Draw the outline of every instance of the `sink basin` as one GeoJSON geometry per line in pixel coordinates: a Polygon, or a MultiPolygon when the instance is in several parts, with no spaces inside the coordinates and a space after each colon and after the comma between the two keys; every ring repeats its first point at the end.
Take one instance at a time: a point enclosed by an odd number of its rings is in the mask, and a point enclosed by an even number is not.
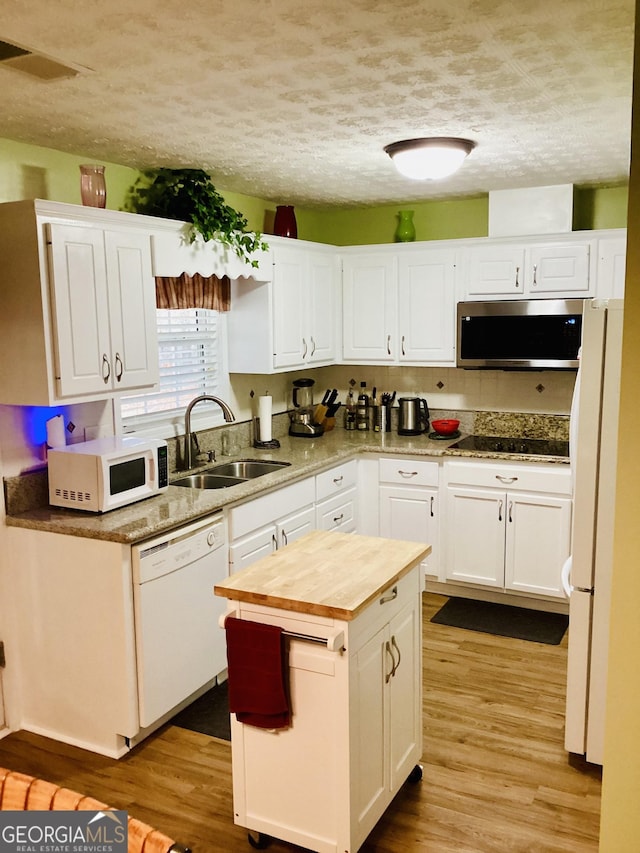
{"type": "Polygon", "coordinates": [[[213,475],[220,475],[234,477],[238,477],[244,479],[252,479],[291,465],[287,462],[283,462],[266,460],[238,460],[232,462],[224,463],[217,465],[208,472],[213,475]]]}
{"type": "Polygon", "coordinates": [[[186,476],[177,480],[171,482],[171,485],[202,489],[216,489],[225,488],[245,482],[246,478],[226,476],[222,476],[206,473],[200,473],[186,476]]]}
{"type": "Polygon", "coordinates": [[[238,460],[233,462],[223,463],[212,468],[205,472],[185,476],[177,480],[172,481],[170,485],[201,489],[217,489],[224,488],[239,484],[287,466],[292,463],[263,460],[238,460]]]}

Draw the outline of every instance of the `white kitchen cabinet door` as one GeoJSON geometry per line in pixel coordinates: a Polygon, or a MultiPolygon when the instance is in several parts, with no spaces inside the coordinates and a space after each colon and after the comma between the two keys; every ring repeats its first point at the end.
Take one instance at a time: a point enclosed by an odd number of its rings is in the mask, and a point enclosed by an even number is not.
{"type": "Polygon", "coordinates": [[[381,363],[394,361],[398,350],[397,331],[397,260],[395,254],[376,254],[348,255],[343,258],[343,360],[359,363],[373,362],[381,363]]]}
{"type": "Polygon", "coordinates": [[[276,533],[277,547],[283,547],[300,538],[315,529],[315,510],[313,506],[309,506],[291,515],[284,519],[279,520],[276,524],[276,533]]]}
{"type": "Polygon", "coordinates": [[[157,384],[159,377],[155,284],[151,269],[149,237],[146,233],[104,231],[108,283],[109,313],[111,336],[111,349],[114,368],[112,379],[114,390],[122,390],[151,386],[157,384]]]}
{"type": "Polygon", "coordinates": [[[447,493],[446,534],[446,546],[445,562],[447,579],[502,588],[504,581],[504,561],[506,494],[493,490],[456,487],[449,487],[447,493]]]}
{"type": "Polygon", "coordinates": [[[294,249],[278,246],[275,255],[273,279],[273,312],[274,346],[273,364],[275,368],[294,367],[303,363],[308,356],[311,344],[306,331],[307,293],[305,286],[305,273],[306,259],[304,255],[294,249]]]}
{"type": "Polygon", "coordinates": [[[229,549],[229,562],[230,574],[239,571],[275,551],[277,546],[276,529],[275,525],[270,525],[231,543],[229,549]]]}
{"type": "Polygon", "coordinates": [[[524,246],[513,244],[492,244],[486,245],[475,245],[470,249],[469,258],[469,269],[467,291],[468,297],[493,295],[500,296],[517,296],[522,294],[524,290],[524,275],[525,253],[524,246]]]}
{"type": "Polygon", "coordinates": [[[589,294],[589,267],[590,247],[589,243],[569,243],[555,245],[535,245],[530,248],[526,274],[525,289],[532,297],[538,294],[589,294]]]}
{"type": "Polygon", "coordinates": [[[625,288],[626,262],[626,236],[599,238],[598,245],[598,257],[596,291],[596,296],[601,299],[610,298],[624,298],[625,288]]]}
{"type": "Polygon", "coordinates": [[[98,228],[52,223],[47,226],[49,234],[58,395],[65,397],[99,394],[110,391],[152,386],[158,380],[158,359],[155,308],[155,287],[151,272],[149,237],[145,233],[104,231],[98,228]]]}
{"type": "Polygon", "coordinates": [[[564,594],[561,583],[560,570],[570,553],[572,500],[568,498],[524,493],[507,493],[505,571],[505,588],[519,591],[563,598],[564,594]]]}
{"type": "Polygon", "coordinates": [[[309,345],[307,362],[314,365],[334,363],[338,354],[337,339],[341,312],[338,297],[338,271],[337,260],[334,253],[308,251],[307,256],[308,269],[307,274],[307,316],[309,345]]]}
{"type": "Polygon", "coordinates": [[[50,224],[48,228],[50,241],[50,266],[52,278],[53,315],[56,361],[56,376],[58,391],[61,397],[67,397],[111,390],[112,386],[111,375],[113,370],[109,322],[109,304],[107,292],[107,274],[103,232],[99,229],[87,228],[69,225],[50,224]]]}
{"type": "Polygon", "coordinates": [[[422,711],[422,689],[420,659],[421,629],[420,615],[416,606],[409,606],[391,621],[389,627],[390,645],[391,651],[395,658],[393,674],[389,681],[389,751],[391,784],[392,790],[398,788],[409,776],[415,765],[414,757],[421,741],[422,711]]]}
{"type": "Polygon", "coordinates": [[[438,547],[438,488],[414,486],[385,485],[379,487],[379,514],[380,536],[387,538],[418,542],[432,546],[432,552],[421,564],[425,574],[437,575],[438,547]]]}
{"type": "Polygon", "coordinates": [[[427,250],[400,254],[398,260],[398,333],[400,337],[398,355],[399,362],[444,363],[454,361],[454,347],[456,288],[456,256],[454,250],[427,250]]]}

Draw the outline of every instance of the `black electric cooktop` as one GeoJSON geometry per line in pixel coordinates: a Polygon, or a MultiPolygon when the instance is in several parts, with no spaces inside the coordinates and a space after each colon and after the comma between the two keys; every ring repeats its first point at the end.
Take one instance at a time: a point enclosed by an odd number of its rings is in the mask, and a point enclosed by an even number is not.
{"type": "Polygon", "coordinates": [[[569,442],[560,440],[512,438],[477,435],[470,435],[449,446],[451,449],[472,450],[478,452],[494,452],[517,453],[529,455],[537,455],[569,457],[569,442]]]}

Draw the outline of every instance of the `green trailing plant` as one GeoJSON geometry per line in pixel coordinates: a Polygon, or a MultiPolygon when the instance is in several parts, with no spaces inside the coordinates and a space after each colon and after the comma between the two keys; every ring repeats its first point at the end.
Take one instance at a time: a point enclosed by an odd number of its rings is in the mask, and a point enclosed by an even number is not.
{"type": "Polygon", "coordinates": [[[257,267],[259,262],[251,256],[259,249],[265,250],[269,247],[261,238],[261,233],[247,231],[247,221],[244,216],[226,203],[213,184],[210,177],[205,171],[197,169],[180,169],[159,168],[145,170],[129,190],[125,203],[125,211],[183,221],[190,224],[189,239],[193,243],[199,234],[205,241],[216,240],[229,246],[241,260],[248,262],[252,267],[257,267]]]}

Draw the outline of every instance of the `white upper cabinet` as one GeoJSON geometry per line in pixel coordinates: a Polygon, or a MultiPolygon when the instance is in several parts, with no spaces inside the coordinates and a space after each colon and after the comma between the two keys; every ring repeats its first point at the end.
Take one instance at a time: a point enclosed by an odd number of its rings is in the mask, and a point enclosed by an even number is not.
{"type": "Polygon", "coordinates": [[[151,274],[149,239],[144,233],[107,231],[82,226],[47,223],[45,227],[50,252],[51,288],[57,360],[56,382],[59,395],[64,398],[151,386],[158,381],[158,357],[155,310],[155,288],[151,274]]]}
{"type": "Polygon", "coordinates": [[[623,298],[625,291],[626,257],[626,230],[612,230],[610,234],[606,234],[598,240],[597,275],[597,281],[596,294],[598,298],[623,298]]]}
{"type": "Polygon", "coordinates": [[[454,248],[427,247],[422,246],[384,246],[375,251],[344,254],[343,260],[343,361],[358,363],[419,364],[451,364],[454,360],[454,339],[457,278],[457,254],[454,248]]]}
{"type": "Polygon", "coordinates": [[[260,374],[280,372],[306,367],[334,364],[337,356],[340,309],[338,297],[338,261],[335,248],[291,239],[268,237],[273,263],[271,280],[265,282],[246,280],[232,281],[231,309],[228,316],[229,372],[260,374]]]}
{"type": "Polygon", "coordinates": [[[468,275],[465,289],[467,298],[501,298],[571,296],[581,295],[587,297],[594,294],[593,242],[582,237],[576,240],[522,241],[485,241],[471,245],[469,251],[468,275]]]}
{"type": "Polygon", "coordinates": [[[150,236],[135,215],[49,202],[27,201],[0,205],[0,252],[4,262],[0,275],[0,403],[20,405],[50,405],[95,400],[120,390],[154,386],[158,375],[157,338],[155,316],[155,285],[151,270],[150,236]]]}

